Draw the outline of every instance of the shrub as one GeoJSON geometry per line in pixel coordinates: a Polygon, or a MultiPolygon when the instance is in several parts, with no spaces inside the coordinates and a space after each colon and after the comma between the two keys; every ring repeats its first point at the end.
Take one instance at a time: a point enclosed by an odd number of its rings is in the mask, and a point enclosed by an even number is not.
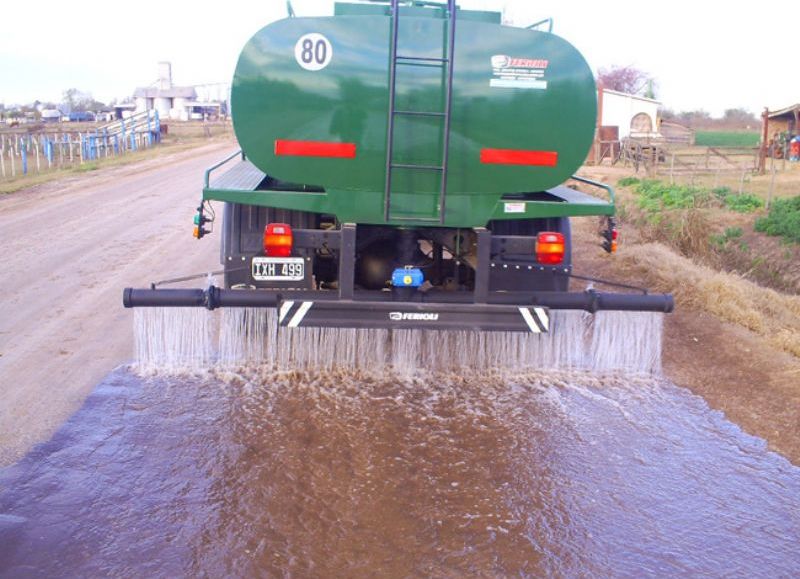
{"type": "Polygon", "coordinates": [[[633,185],[637,185],[641,182],[639,178],[633,177],[625,177],[617,181],[618,186],[625,187],[631,186],[633,185]]]}
{"type": "Polygon", "coordinates": [[[728,187],[717,187],[711,191],[725,206],[734,211],[741,213],[750,213],[764,207],[764,202],[759,196],[749,193],[735,193],[728,187]]]}
{"type": "Polygon", "coordinates": [[[764,205],[764,201],[756,195],[748,193],[743,193],[741,194],[732,194],[726,197],[724,201],[727,206],[732,210],[741,213],[751,213],[763,207],[764,205]]]}
{"type": "Polygon", "coordinates": [[[800,196],[786,199],[777,199],[772,205],[767,216],[756,219],[755,226],[756,231],[763,232],[771,236],[779,236],[789,241],[800,243],[800,196]]]}
{"type": "Polygon", "coordinates": [[[741,227],[727,227],[723,234],[719,235],[712,235],[710,239],[716,245],[721,249],[731,240],[741,238],[743,234],[743,231],[741,227]]]}

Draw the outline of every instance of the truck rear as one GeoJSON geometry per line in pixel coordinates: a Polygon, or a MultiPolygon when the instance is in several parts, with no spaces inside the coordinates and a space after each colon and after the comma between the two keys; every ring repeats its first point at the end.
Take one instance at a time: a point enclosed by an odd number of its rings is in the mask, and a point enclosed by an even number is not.
{"type": "Polygon", "coordinates": [[[125,306],[277,307],[280,326],[453,329],[544,333],[550,331],[550,309],[672,311],[673,299],[667,294],[570,292],[572,272],[571,217],[596,216],[604,221],[602,245],[610,252],[616,249],[614,192],[610,187],[575,176],[593,141],[596,122],[596,90],[591,70],[577,49],[551,32],[503,26],[498,12],[460,10],[453,2],[336,3],[334,17],[284,19],[264,27],[244,46],[233,77],[231,102],[234,128],[241,150],[206,172],[202,201],[195,218],[195,236],[201,239],[215,229],[220,236],[225,286],[199,289],[125,289],[125,306]],[[592,196],[564,183],[570,181],[598,192],[592,196]],[[213,212],[212,201],[224,203],[221,219],[213,212]]]}

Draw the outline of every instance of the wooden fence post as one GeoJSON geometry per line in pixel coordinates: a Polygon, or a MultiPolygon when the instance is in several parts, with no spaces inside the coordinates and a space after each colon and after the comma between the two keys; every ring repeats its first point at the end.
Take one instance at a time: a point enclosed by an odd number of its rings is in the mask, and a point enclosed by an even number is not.
{"type": "Polygon", "coordinates": [[[771,177],[770,184],[768,192],[768,196],[766,205],[766,209],[769,209],[771,205],[775,183],[776,169],[775,165],[774,156],[771,159],[771,177]]]}
{"type": "Polygon", "coordinates": [[[670,170],[670,184],[674,186],[674,167],[675,159],[675,155],[674,151],[671,155],[670,170]]]}
{"type": "Polygon", "coordinates": [[[745,177],[746,169],[742,168],[742,171],[740,181],[739,194],[741,195],[743,192],[745,177]]]}
{"type": "Polygon", "coordinates": [[[28,150],[24,139],[23,138],[20,149],[21,157],[22,171],[23,175],[27,175],[28,171],[28,158],[27,160],[28,150]]]}

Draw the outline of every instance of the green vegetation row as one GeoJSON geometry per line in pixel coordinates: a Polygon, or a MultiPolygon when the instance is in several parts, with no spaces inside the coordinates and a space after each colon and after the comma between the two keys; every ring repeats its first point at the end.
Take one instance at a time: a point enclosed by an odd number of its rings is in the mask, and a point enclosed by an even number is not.
{"type": "Polygon", "coordinates": [[[764,206],[764,201],[756,195],[749,193],[737,193],[726,187],[718,187],[713,189],[684,185],[670,184],[657,180],[642,180],[632,177],[620,179],[618,185],[626,187],[633,187],[639,195],[637,202],[640,207],[648,213],[656,213],[664,210],[704,208],[719,206],[741,213],[750,213],[764,206]]]}
{"type": "Polygon", "coordinates": [[[759,133],[745,132],[711,131],[696,131],[695,136],[695,143],[697,146],[718,147],[756,147],[759,143],[760,137],[759,133]]]}
{"type": "MultiPolygon", "coordinates": [[[[661,221],[661,212],[673,210],[704,209],[715,207],[723,207],[739,213],[751,213],[764,207],[764,202],[759,196],[749,193],[738,194],[727,187],[718,187],[713,189],[675,184],[671,185],[657,180],[642,180],[632,177],[619,179],[618,185],[632,188],[637,194],[637,205],[655,221],[661,221]]],[[[768,214],[756,219],[754,229],[771,236],[778,236],[790,242],[800,243],[800,196],[791,198],[776,199],[771,206],[768,214]]],[[[712,237],[712,242],[721,246],[743,235],[739,227],[727,231],[721,236],[712,237]]]]}

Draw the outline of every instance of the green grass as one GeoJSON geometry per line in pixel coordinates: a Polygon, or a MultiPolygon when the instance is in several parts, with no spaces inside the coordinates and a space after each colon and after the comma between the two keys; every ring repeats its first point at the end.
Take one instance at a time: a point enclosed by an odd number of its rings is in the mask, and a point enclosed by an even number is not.
{"type": "Polygon", "coordinates": [[[635,189],[639,194],[638,203],[641,208],[649,213],[654,213],[664,210],[697,208],[708,206],[711,196],[708,190],[701,188],[676,184],[672,185],[656,180],[642,180],[635,189]]]}
{"type": "Polygon", "coordinates": [[[719,187],[712,190],[700,187],[668,183],[656,180],[621,179],[617,184],[633,186],[635,191],[639,194],[637,201],[640,208],[650,214],[654,214],[664,210],[680,210],[717,207],[723,207],[739,213],[751,213],[763,207],[764,203],[762,199],[756,195],[749,193],[738,194],[727,187],[719,187]]]}
{"type": "Polygon", "coordinates": [[[734,193],[729,187],[719,187],[712,190],[714,194],[725,206],[734,211],[740,213],[751,213],[763,207],[765,202],[759,196],[749,193],[734,193]]]}
{"type": "Polygon", "coordinates": [[[772,205],[767,216],[757,219],[755,223],[755,227],[756,231],[763,232],[771,236],[779,236],[788,241],[800,243],[800,195],[792,198],[775,200],[772,205]]]}
{"type": "Polygon", "coordinates": [[[695,144],[698,146],[719,147],[757,147],[760,137],[759,133],[747,132],[721,131],[697,131],[695,144]]]}
{"type": "Polygon", "coordinates": [[[628,187],[633,185],[637,185],[642,181],[635,177],[625,177],[618,180],[617,185],[623,187],[628,187]]]}

